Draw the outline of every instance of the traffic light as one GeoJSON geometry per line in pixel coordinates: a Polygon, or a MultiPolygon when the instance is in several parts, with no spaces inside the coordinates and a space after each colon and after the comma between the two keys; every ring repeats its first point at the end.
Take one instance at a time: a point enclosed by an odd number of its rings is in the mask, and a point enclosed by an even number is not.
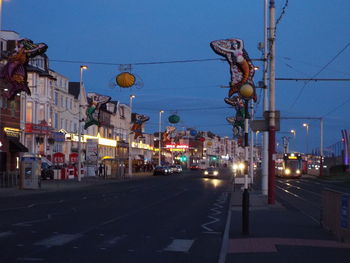
{"type": "Polygon", "coordinates": [[[184,155],[180,157],[180,161],[182,162],[186,162],[187,161],[187,157],[184,155]]]}

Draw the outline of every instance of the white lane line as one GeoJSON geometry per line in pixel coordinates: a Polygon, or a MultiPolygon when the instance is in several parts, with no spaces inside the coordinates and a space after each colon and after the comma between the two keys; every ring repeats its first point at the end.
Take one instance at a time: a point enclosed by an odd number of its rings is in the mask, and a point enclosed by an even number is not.
{"type": "Polygon", "coordinates": [[[165,251],[182,252],[187,252],[189,251],[191,247],[194,242],[194,240],[179,239],[175,239],[163,250],[165,251]]]}
{"type": "Polygon", "coordinates": [[[57,246],[61,246],[66,244],[72,241],[81,237],[83,235],[79,234],[58,234],[60,235],[55,235],[51,237],[40,241],[35,243],[35,245],[45,246],[46,247],[57,246]]]}

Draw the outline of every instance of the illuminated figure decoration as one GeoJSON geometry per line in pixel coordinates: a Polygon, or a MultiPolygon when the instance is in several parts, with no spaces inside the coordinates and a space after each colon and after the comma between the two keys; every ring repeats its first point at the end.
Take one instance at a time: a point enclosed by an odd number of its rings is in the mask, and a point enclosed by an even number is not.
{"type": "Polygon", "coordinates": [[[134,133],[134,139],[137,139],[138,137],[143,138],[142,127],[143,123],[149,120],[151,118],[147,116],[135,113],[133,113],[133,124],[131,128],[132,133],[134,133]]]}
{"type": "Polygon", "coordinates": [[[22,91],[26,92],[30,97],[31,93],[27,81],[27,73],[26,66],[28,65],[29,59],[34,57],[45,53],[48,47],[46,44],[42,43],[34,44],[32,40],[26,39],[21,39],[16,41],[16,48],[14,52],[7,58],[7,62],[5,66],[1,69],[0,74],[1,83],[0,84],[3,88],[8,90],[3,94],[10,100],[12,100],[16,94],[22,91]]]}
{"type": "Polygon", "coordinates": [[[243,135],[244,127],[244,121],[246,117],[248,118],[247,114],[245,110],[245,102],[241,98],[237,96],[233,96],[232,98],[225,98],[224,101],[228,104],[234,107],[236,111],[236,114],[234,118],[232,117],[226,118],[226,119],[229,123],[233,125],[233,132],[236,137],[243,135]]]}
{"type": "Polygon", "coordinates": [[[243,98],[247,100],[252,99],[256,102],[257,98],[253,81],[253,77],[255,72],[254,67],[249,57],[247,52],[245,51],[243,41],[239,39],[227,39],[221,40],[211,41],[210,45],[214,52],[226,58],[230,66],[231,79],[230,84],[230,89],[228,95],[230,98],[233,94],[238,93],[243,98]]]}
{"type": "Polygon", "coordinates": [[[168,126],[167,128],[166,126],[166,130],[163,134],[163,143],[166,144],[170,144],[171,142],[171,137],[174,132],[176,129],[176,127],[172,126],[168,126]]]}
{"type": "Polygon", "coordinates": [[[111,97],[109,96],[100,95],[96,93],[88,93],[88,100],[89,104],[86,113],[87,118],[85,122],[84,129],[86,129],[92,125],[97,125],[98,127],[100,123],[99,120],[100,107],[111,100],[111,97]]]}

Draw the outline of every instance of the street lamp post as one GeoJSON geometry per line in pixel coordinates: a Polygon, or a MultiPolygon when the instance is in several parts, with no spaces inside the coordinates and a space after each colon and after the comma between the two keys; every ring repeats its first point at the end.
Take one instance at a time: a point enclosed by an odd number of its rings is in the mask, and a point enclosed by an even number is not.
{"type": "Polygon", "coordinates": [[[309,128],[309,124],[307,123],[303,123],[303,127],[306,127],[306,154],[308,154],[308,140],[309,128]]]}
{"type": "Polygon", "coordinates": [[[131,154],[132,146],[131,132],[132,122],[132,100],[137,96],[133,95],[130,95],[129,98],[130,117],[130,130],[128,138],[129,140],[129,144],[128,161],[128,176],[132,176],[132,158],[131,154]]]}
{"type": "Polygon", "coordinates": [[[159,115],[159,156],[158,165],[161,166],[161,118],[163,112],[164,114],[164,111],[162,110],[160,110],[159,115]]]}
{"type": "Polygon", "coordinates": [[[79,101],[78,120],[78,181],[81,181],[81,106],[83,105],[81,105],[83,82],[83,71],[89,68],[85,65],[81,65],[80,68],[80,84],[79,101]]]}

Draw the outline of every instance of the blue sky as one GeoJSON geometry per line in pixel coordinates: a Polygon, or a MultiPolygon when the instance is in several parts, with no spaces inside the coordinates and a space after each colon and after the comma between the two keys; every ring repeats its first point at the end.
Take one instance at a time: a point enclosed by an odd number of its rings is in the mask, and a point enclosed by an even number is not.
{"type": "MultiPolygon", "coordinates": [[[[161,108],[165,110],[163,122],[167,126],[167,118],[175,111],[181,118],[178,128],[192,128],[200,130],[209,130],[219,135],[232,137],[232,130],[224,118],[234,115],[234,110],[222,101],[227,95],[227,90],[219,87],[228,84],[230,78],[228,63],[218,60],[190,63],[180,63],[133,65],[131,70],[143,81],[143,86],[130,89],[122,89],[113,85],[114,77],[120,73],[118,64],[128,64],[199,59],[211,59],[220,58],[210,48],[209,43],[214,40],[229,38],[240,38],[244,40],[246,49],[251,58],[261,58],[261,53],[257,48],[258,43],[263,41],[263,10],[264,0],[220,0],[216,1],[202,0],[150,0],[146,1],[136,0],[121,1],[117,0],[38,0],[34,1],[22,0],[8,0],[3,3],[2,26],[3,30],[13,30],[35,42],[45,42],[49,47],[47,54],[51,60],[50,68],[66,76],[72,81],[79,81],[79,65],[86,64],[90,67],[84,74],[84,79],[87,90],[110,95],[114,99],[128,104],[130,93],[137,96],[133,102],[134,111],[148,115],[152,118],[147,124],[146,133],[158,130],[158,113],[161,108]],[[97,62],[114,64],[110,65],[83,62],[97,62]],[[75,61],[79,63],[69,63],[61,61],[75,61]]],[[[348,33],[350,2],[346,0],[293,0],[289,0],[283,16],[277,26],[276,53],[276,77],[299,78],[349,78],[350,37],[348,33]]],[[[340,129],[348,129],[350,124],[349,115],[350,101],[349,82],[328,82],[276,81],[276,108],[281,111],[282,117],[325,117],[324,141],[326,147],[342,139],[340,129]]],[[[281,133],[277,135],[278,140],[293,128],[297,131],[296,138],[291,138],[290,149],[305,152],[307,139],[310,149],[319,147],[319,121],[313,120],[306,121],[310,124],[309,135],[306,139],[306,130],[302,125],[306,120],[281,120],[281,133]]],[[[276,0],[276,17],[279,17],[286,0],[276,0]]],[[[257,117],[262,116],[262,96],[257,106],[257,117]]],[[[261,80],[262,74],[261,70],[256,73],[254,79],[256,83],[261,80]]],[[[255,62],[256,66],[262,67],[261,62],[255,62]]]]}

